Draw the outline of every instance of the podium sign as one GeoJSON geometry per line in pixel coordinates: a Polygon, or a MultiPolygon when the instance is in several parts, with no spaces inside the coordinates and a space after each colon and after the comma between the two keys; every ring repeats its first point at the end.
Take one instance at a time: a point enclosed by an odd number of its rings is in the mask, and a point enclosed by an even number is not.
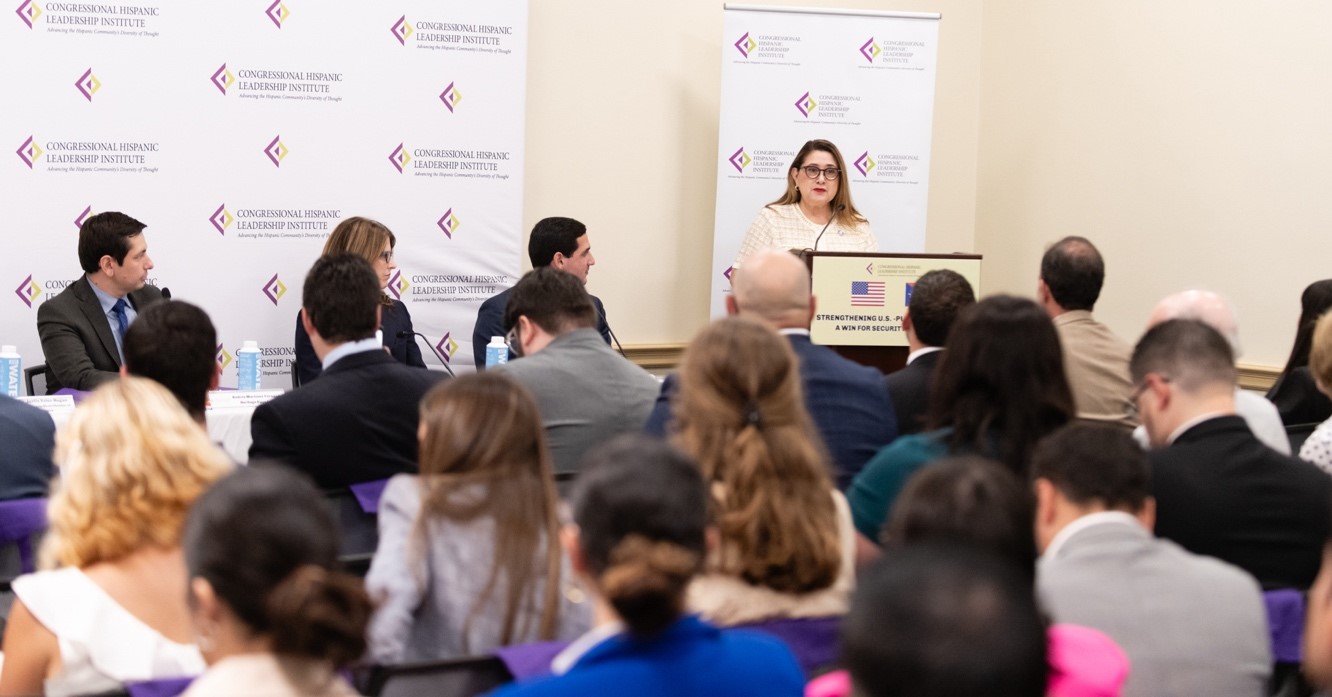
{"type": "Polygon", "coordinates": [[[950,269],[965,277],[979,296],[981,289],[981,257],[977,255],[942,255],[811,253],[813,293],[817,299],[815,316],[811,325],[811,340],[817,344],[835,346],[907,346],[907,339],[902,324],[916,279],[930,270],[950,269]]]}

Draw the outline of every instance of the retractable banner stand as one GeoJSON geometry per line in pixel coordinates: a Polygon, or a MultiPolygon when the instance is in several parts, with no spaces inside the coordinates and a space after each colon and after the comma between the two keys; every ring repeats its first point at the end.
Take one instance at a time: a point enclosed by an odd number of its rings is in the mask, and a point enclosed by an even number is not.
{"type": "Polygon", "coordinates": [[[470,334],[479,302],[516,281],[520,268],[527,21],[527,0],[392,0],[370,3],[341,0],[130,0],[113,3],[14,0],[0,20],[0,145],[0,196],[8,218],[0,230],[0,343],[17,345],[27,367],[43,361],[36,325],[37,309],[82,276],[75,247],[83,219],[102,211],[119,210],[143,222],[153,267],[148,281],[206,309],[217,328],[224,387],[236,385],[235,353],[247,338],[262,347],[262,383],[265,388],[287,387],[303,279],[338,220],[356,215],[379,219],[395,233],[397,265],[387,291],[407,304],[416,328],[453,363],[470,364],[470,334]]]}
{"type": "Polygon", "coordinates": [[[782,196],[793,157],[807,140],[825,139],[837,144],[847,164],[840,185],[849,186],[855,206],[868,219],[882,252],[920,252],[924,247],[939,14],[773,8],[729,4],[725,6],[720,122],[717,158],[717,200],[714,236],[712,314],[722,314],[732,266],[744,235],[763,206],[782,196]]]}

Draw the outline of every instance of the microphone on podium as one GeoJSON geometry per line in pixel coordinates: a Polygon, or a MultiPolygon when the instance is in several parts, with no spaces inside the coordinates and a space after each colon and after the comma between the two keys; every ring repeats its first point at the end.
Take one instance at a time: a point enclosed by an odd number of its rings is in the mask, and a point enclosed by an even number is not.
{"type": "Polygon", "coordinates": [[[428,337],[418,332],[404,329],[397,333],[397,338],[406,338],[413,335],[413,342],[416,336],[426,340],[428,347],[432,354],[436,356],[443,366],[446,372],[452,377],[456,377],[448,362],[430,341],[428,337]]]}
{"type": "Polygon", "coordinates": [[[168,287],[161,288],[161,292],[163,299],[168,301],[172,299],[172,293],[168,287]]]}

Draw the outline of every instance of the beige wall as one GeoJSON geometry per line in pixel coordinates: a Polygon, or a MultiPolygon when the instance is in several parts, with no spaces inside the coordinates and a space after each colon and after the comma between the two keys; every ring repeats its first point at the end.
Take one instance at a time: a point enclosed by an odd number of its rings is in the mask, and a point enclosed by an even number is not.
{"type": "MultiPolygon", "coordinates": [[[[613,327],[624,344],[684,343],[707,321],[714,209],[723,12],[720,1],[531,0],[524,217],[527,228],[548,215],[568,215],[587,222],[597,264],[589,278],[589,290],[603,299],[613,327]]],[[[763,0],[760,4],[942,12],[926,251],[972,251],[974,244],[981,31],[980,0],[876,0],[763,0]]]]}

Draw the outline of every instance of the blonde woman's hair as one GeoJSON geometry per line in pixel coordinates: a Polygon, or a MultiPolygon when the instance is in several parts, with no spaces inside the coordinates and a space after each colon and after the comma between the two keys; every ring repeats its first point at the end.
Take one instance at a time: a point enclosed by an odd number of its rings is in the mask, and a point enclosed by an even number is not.
{"type": "Polygon", "coordinates": [[[1309,361],[1309,368],[1312,374],[1325,388],[1332,389],[1332,311],[1318,318],[1313,331],[1309,361]]]}
{"type": "Polygon", "coordinates": [[[795,357],[786,340],[766,326],[739,316],[714,321],[691,342],[684,353],[680,374],[680,390],[673,409],[674,440],[683,451],[697,460],[705,480],[712,484],[713,521],[721,535],[722,546],[712,569],[780,592],[801,593],[829,587],[836,580],[841,562],[836,515],[827,455],[803,403],[795,357]]]}
{"type": "MultiPolygon", "coordinates": [[[[386,243],[390,250],[396,247],[396,236],[388,228],[378,221],[359,216],[355,216],[343,220],[337,225],[326,241],[321,256],[326,256],[342,253],[352,253],[362,257],[373,266],[383,253],[386,243]]],[[[381,305],[392,305],[392,301],[386,293],[381,293],[381,305]]]]}
{"type": "Polygon", "coordinates": [[[144,547],[170,548],[178,545],[185,516],[194,500],[213,482],[228,473],[234,467],[169,391],[146,378],[124,377],[102,386],[80,405],[56,439],[55,460],[61,474],[54,484],[48,512],[49,528],[40,557],[44,568],[59,566],[84,567],[100,562],[116,561],[144,547]]]}

